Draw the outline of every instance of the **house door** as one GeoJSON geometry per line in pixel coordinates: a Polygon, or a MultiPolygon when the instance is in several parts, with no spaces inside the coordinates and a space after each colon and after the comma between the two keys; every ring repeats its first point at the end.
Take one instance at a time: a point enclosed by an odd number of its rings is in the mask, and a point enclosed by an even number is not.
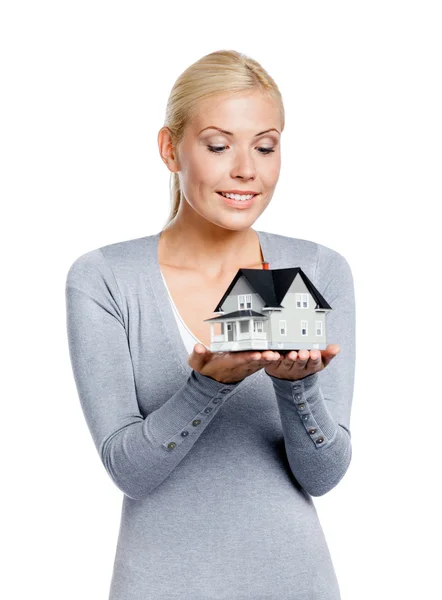
{"type": "Polygon", "coordinates": [[[233,341],[233,324],[231,323],[227,323],[227,329],[228,337],[228,341],[233,341]]]}

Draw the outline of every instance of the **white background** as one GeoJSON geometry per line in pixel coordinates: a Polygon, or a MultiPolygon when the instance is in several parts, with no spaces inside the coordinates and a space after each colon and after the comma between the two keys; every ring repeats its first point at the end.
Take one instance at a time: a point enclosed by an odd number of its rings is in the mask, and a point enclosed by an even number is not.
{"type": "Polygon", "coordinates": [[[0,541],[3,555],[0,597],[10,600],[25,598],[107,600],[118,531],[122,495],[106,473],[95,450],[80,407],[69,361],[65,324],[65,279],[69,266],[79,255],[103,245],[155,233],[163,227],[169,212],[169,173],[158,153],[157,134],[163,123],[166,101],[175,79],[188,66],[210,51],[236,49],[258,60],[277,82],[284,99],[287,125],[282,135],[282,171],[272,202],[253,228],[320,242],[344,254],[353,271],[357,308],[357,367],[351,426],[354,455],[348,473],[337,487],[315,501],[335,564],[343,600],[440,598],[441,536],[441,492],[440,279],[442,123],[440,2],[319,2],[163,2],[159,8],[146,2],[53,2],[3,2],[0,15],[1,92],[0,96],[2,313],[2,520],[0,541]]]}

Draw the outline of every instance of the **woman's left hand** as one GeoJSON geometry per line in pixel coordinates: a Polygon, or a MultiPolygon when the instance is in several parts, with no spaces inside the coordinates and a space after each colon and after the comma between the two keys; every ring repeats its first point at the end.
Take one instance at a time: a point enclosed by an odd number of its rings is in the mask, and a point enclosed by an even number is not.
{"type": "Polygon", "coordinates": [[[323,350],[306,350],[302,349],[297,352],[293,350],[282,357],[277,351],[275,354],[280,357],[264,367],[267,374],[275,377],[281,379],[293,381],[304,378],[310,375],[318,372],[325,368],[340,351],[339,344],[330,344],[323,350]]]}

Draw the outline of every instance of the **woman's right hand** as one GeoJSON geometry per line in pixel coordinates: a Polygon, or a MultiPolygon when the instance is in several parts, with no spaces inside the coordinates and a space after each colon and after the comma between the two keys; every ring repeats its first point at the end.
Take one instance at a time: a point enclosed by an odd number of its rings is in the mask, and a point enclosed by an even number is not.
{"type": "Polygon", "coordinates": [[[193,352],[189,355],[188,364],[192,369],[221,383],[236,383],[241,381],[250,375],[275,361],[279,361],[281,357],[278,352],[270,350],[261,351],[217,352],[213,353],[202,344],[198,342],[194,347],[193,352]]]}

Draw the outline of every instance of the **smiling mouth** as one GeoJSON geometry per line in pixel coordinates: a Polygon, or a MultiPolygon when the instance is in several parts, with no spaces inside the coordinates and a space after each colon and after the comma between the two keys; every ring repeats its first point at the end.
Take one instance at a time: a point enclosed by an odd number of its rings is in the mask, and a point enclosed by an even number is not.
{"type": "MultiPolygon", "coordinates": [[[[250,195],[253,197],[251,198],[257,197],[255,196],[260,194],[256,193],[252,195],[252,194],[239,194],[237,195],[250,196],[250,195]]],[[[219,195],[220,195],[225,198],[227,197],[225,196],[224,196],[222,192],[217,191],[216,193],[219,195]]]]}

